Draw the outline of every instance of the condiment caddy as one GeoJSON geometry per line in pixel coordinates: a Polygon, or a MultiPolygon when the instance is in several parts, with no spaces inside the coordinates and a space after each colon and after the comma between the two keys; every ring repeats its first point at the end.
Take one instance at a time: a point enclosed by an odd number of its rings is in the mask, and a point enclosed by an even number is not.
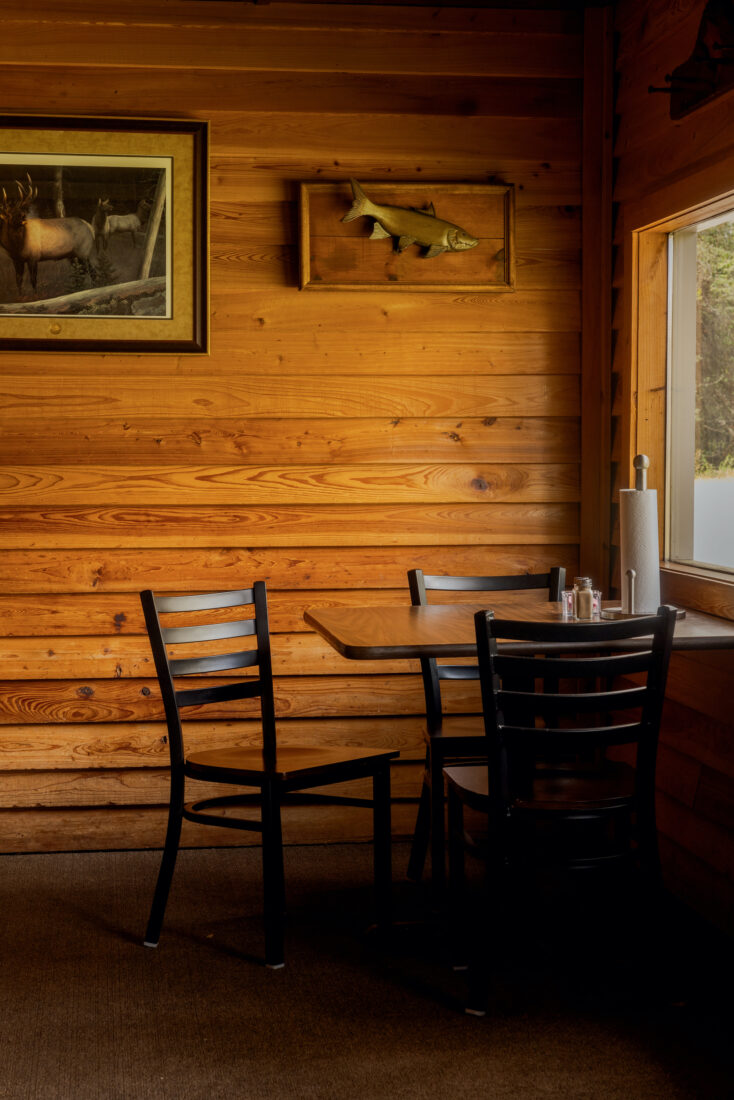
{"type": "Polygon", "coordinates": [[[575,577],[573,588],[563,590],[562,596],[562,616],[565,621],[599,621],[600,617],[602,600],[601,591],[593,587],[592,579],[588,577],[575,577]]]}

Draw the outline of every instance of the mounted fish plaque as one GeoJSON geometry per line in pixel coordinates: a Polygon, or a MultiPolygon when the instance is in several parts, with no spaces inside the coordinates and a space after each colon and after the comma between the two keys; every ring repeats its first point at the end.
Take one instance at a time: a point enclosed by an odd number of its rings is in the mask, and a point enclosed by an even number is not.
{"type": "Polygon", "coordinates": [[[347,182],[302,183],[300,189],[300,289],[360,289],[504,291],[514,290],[514,193],[511,184],[361,183],[353,179],[347,182]]]}
{"type": "Polygon", "coordinates": [[[425,258],[432,258],[446,251],[464,251],[477,246],[480,240],[458,226],[438,218],[432,202],[425,210],[373,203],[366,195],[357,180],[350,179],[354,200],[352,208],[341,220],[346,223],[360,217],[369,217],[375,220],[370,239],[393,238],[394,250],[400,252],[413,245],[423,246],[425,258]]]}

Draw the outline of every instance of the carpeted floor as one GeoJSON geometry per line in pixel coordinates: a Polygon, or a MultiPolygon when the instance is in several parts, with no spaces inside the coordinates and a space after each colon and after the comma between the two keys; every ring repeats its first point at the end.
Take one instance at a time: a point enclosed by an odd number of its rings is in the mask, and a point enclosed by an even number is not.
{"type": "Polygon", "coordinates": [[[405,921],[385,945],[364,932],[370,905],[371,851],[366,845],[292,847],[287,853],[289,924],[285,970],[270,972],[261,965],[259,850],[182,851],[159,949],[143,949],[141,942],[159,859],[157,851],[0,856],[0,1097],[16,1100],[245,1100],[259,1098],[536,1100],[687,1100],[732,1098],[731,1019],[725,1016],[732,984],[718,936],[705,934],[679,910],[671,911],[673,962],[668,989],[651,983],[629,937],[617,950],[609,946],[603,913],[580,898],[548,898],[516,920],[512,944],[499,946],[491,1014],[479,1020],[460,1013],[464,979],[448,966],[447,936],[441,921],[412,924],[427,913],[423,889],[400,879],[408,849],[398,844],[395,854],[397,916],[405,921]]]}

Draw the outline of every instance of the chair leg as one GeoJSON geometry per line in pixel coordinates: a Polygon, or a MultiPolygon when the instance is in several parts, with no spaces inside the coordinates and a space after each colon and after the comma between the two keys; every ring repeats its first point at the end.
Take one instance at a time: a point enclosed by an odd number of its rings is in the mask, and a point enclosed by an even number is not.
{"type": "Polygon", "coordinates": [[[174,872],[178,851],[182,825],[184,790],[184,779],[172,776],[167,830],[157,882],[143,945],[150,947],[157,947],[159,940],[167,902],[174,872]]]}
{"type": "Polygon", "coordinates": [[[641,868],[649,877],[651,881],[659,884],[662,878],[657,829],[654,814],[641,817],[637,823],[638,855],[641,868]]]}
{"type": "MultiPolygon", "coordinates": [[[[472,935],[472,956],[468,969],[467,995],[464,1010],[466,1015],[482,1017],[487,1014],[489,1003],[490,962],[489,955],[490,946],[487,920],[488,904],[486,898],[483,905],[485,921],[478,921],[472,935]]],[[[493,938],[491,942],[500,942],[493,938]]]]}
{"type": "Polygon", "coordinates": [[[463,970],[467,968],[466,949],[466,940],[463,934],[463,925],[466,914],[466,884],[463,827],[463,804],[450,785],[448,795],[448,810],[449,906],[449,937],[453,970],[463,970]]]}
{"type": "Polygon", "coordinates": [[[488,1000],[488,967],[484,931],[484,914],[471,911],[466,887],[463,804],[456,792],[449,783],[448,792],[449,913],[450,947],[452,955],[452,969],[456,971],[468,971],[467,993],[464,1011],[467,1015],[482,1016],[486,1015],[488,1000]]]}
{"type": "Polygon", "coordinates": [[[430,795],[431,817],[430,826],[431,868],[432,888],[435,894],[441,895],[444,891],[446,884],[446,840],[444,820],[445,805],[443,771],[443,759],[434,752],[431,756],[430,771],[430,795]]]}
{"type": "Polygon", "coordinates": [[[449,783],[448,793],[449,924],[452,970],[467,971],[467,992],[464,1010],[465,1014],[481,1017],[486,1015],[489,1001],[489,938],[495,943],[500,941],[497,936],[490,937],[488,932],[496,915],[490,909],[489,879],[491,870],[488,866],[480,898],[470,897],[466,882],[464,823],[464,809],[461,798],[449,783]]]}
{"type": "Polygon", "coordinates": [[[375,907],[376,924],[379,929],[386,929],[391,924],[392,916],[391,819],[390,784],[389,763],[373,775],[373,837],[374,859],[375,907]]]}
{"type": "Polygon", "coordinates": [[[514,893],[512,877],[496,854],[490,857],[478,894],[471,907],[471,925],[465,932],[469,954],[468,965],[467,994],[464,1009],[465,1014],[480,1017],[485,1016],[489,1009],[491,972],[498,965],[497,945],[507,941],[502,929],[509,918],[509,911],[514,893]]]}
{"type": "Polygon", "coordinates": [[[265,960],[267,968],[276,969],[284,967],[284,926],[285,892],[280,800],[275,785],[268,783],[262,789],[263,885],[265,950],[265,960]]]}
{"type": "Polygon", "coordinates": [[[417,882],[421,880],[427,854],[431,829],[430,787],[424,772],[416,823],[413,836],[407,871],[407,878],[417,882]]]}

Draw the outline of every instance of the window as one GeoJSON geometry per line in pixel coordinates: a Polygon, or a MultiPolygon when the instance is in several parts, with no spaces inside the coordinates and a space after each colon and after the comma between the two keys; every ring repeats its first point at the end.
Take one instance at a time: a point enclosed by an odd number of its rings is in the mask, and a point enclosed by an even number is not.
{"type": "Polygon", "coordinates": [[[687,225],[668,233],[668,330],[666,538],[666,557],[671,562],[734,574],[734,208],[687,225]]]}

